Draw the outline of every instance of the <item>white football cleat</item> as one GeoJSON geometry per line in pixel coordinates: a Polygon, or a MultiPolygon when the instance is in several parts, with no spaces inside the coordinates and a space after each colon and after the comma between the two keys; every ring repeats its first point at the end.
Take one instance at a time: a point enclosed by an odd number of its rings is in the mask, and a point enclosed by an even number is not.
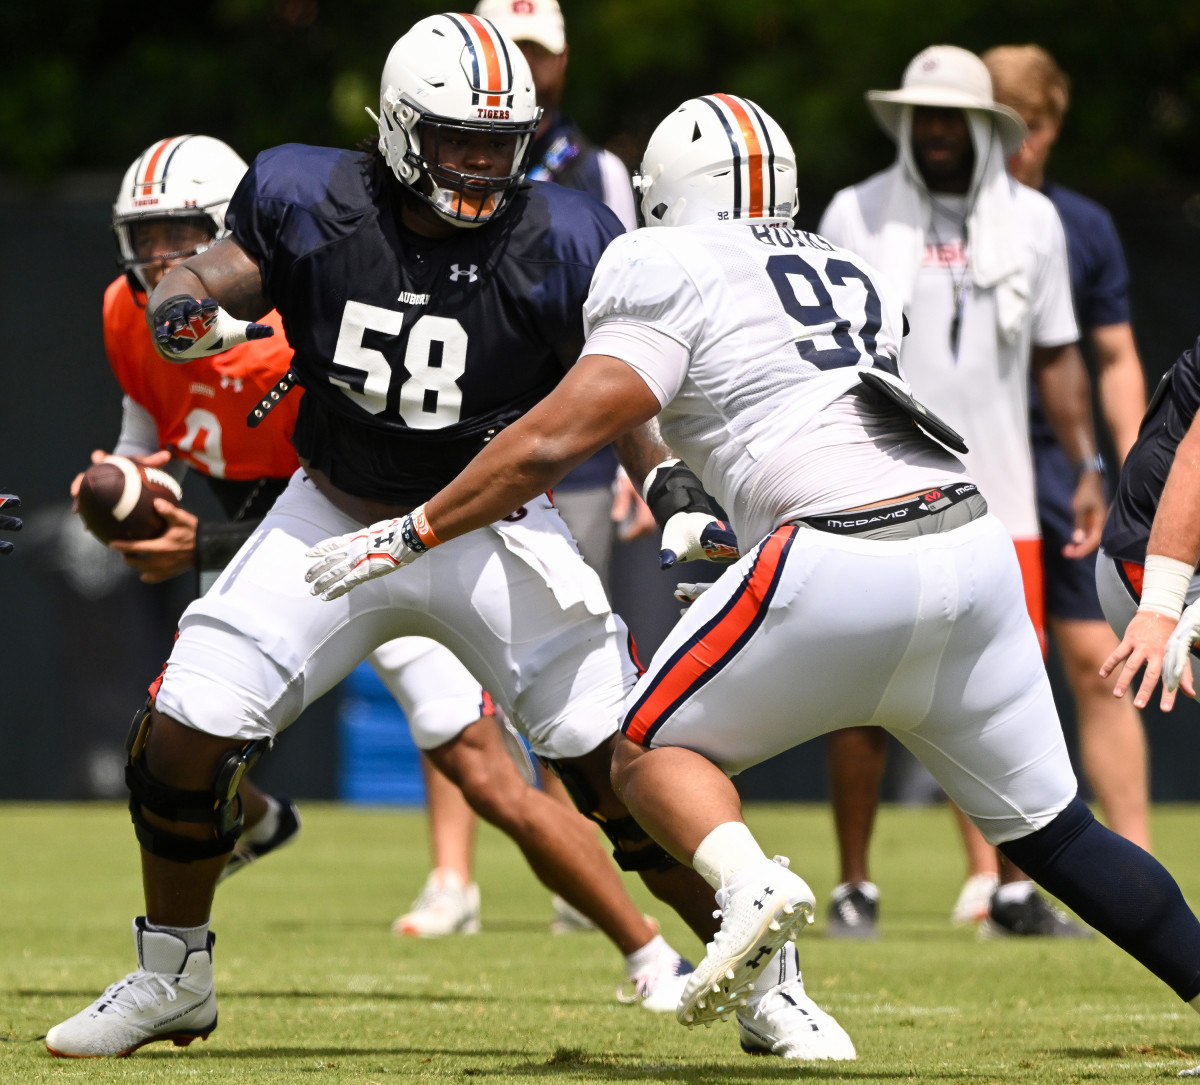
{"type": "Polygon", "coordinates": [[[458,934],[474,934],[480,931],[480,893],[476,883],[463,883],[460,877],[449,869],[435,869],[430,873],[424,886],[408,912],[395,920],[391,931],[397,935],[432,938],[458,934]]]}
{"type": "Polygon", "coordinates": [[[50,1029],[45,1038],[46,1049],[58,1057],[124,1057],[146,1044],[158,1041],[170,1041],[184,1048],[197,1038],[206,1039],[217,1025],[217,1003],[212,981],[212,947],[216,937],[209,932],[206,948],[188,951],[185,941],[171,933],[148,930],[144,916],[133,921],[140,969],[109,987],[101,997],[84,1010],[50,1029]]]}
{"type": "Polygon", "coordinates": [[[756,982],[745,1007],[737,1012],[740,1045],[747,1054],[776,1056],[803,1061],[827,1060],[844,1061],[856,1059],[854,1043],[838,1022],[807,995],[799,969],[795,945],[785,945],[769,967],[767,973],[756,982]]]}
{"type": "Polygon", "coordinates": [[[950,916],[952,925],[961,927],[982,922],[988,918],[990,902],[999,882],[998,875],[990,873],[981,873],[970,876],[964,883],[950,916]]]}
{"type": "Polygon", "coordinates": [[[675,1013],[680,1023],[692,1027],[726,1019],[745,1002],[755,980],[783,944],[794,939],[805,926],[812,924],[816,900],[810,887],[798,876],[786,869],[787,860],[779,856],[757,863],[716,895],[722,921],[720,929],[706,948],[706,954],[689,978],[675,1013]]]}
{"type": "Polygon", "coordinates": [[[636,1004],[653,1012],[670,1012],[675,1010],[680,1001],[687,982],[693,971],[693,965],[664,942],[663,952],[645,968],[628,976],[626,985],[618,988],[616,997],[621,1003],[636,1004]]]}
{"type": "Polygon", "coordinates": [[[591,919],[557,894],[552,894],[552,901],[553,917],[550,924],[550,931],[554,934],[565,934],[592,931],[597,929],[591,919]]]}

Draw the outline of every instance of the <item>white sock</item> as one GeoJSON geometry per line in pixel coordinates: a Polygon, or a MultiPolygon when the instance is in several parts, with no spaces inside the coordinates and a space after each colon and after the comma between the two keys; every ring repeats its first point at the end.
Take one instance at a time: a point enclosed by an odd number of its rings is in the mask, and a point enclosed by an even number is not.
{"type": "Polygon", "coordinates": [[[153,924],[147,919],[145,925],[148,930],[170,934],[184,941],[189,951],[203,949],[207,946],[209,927],[208,922],[196,927],[177,927],[153,924]]]}
{"type": "Polygon", "coordinates": [[[462,878],[454,869],[445,867],[434,867],[426,882],[440,889],[450,889],[458,891],[464,890],[469,883],[462,878]]]}
{"type": "Polygon", "coordinates": [[[797,948],[793,942],[787,942],[767,963],[754,981],[749,1003],[754,1004],[763,996],[780,984],[794,980],[800,977],[797,948]]]}
{"type": "Polygon", "coordinates": [[[281,803],[270,795],[264,795],[267,805],[267,811],[256,825],[243,831],[242,836],[248,843],[258,844],[268,842],[278,829],[280,816],[283,808],[281,803]]]}
{"type": "Polygon", "coordinates": [[[627,975],[631,977],[650,966],[664,954],[671,954],[678,957],[661,935],[656,935],[652,940],[625,958],[627,975]]]}
{"type": "Polygon", "coordinates": [[[1004,904],[1025,902],[1036,890],[1036,885],[1030,880],[1024,880],[1000,885],[995,892],[994,897],[997,903],[1004,904]]]}
{"type": "Polygon", "coordinates": [[[692,864],[695,871],[715,890],[720,890],[729,886],[745,868],[768,859],[746,825],[738,820],[721,824],[714,829],[703,839],[693,855],[692,864]]]}

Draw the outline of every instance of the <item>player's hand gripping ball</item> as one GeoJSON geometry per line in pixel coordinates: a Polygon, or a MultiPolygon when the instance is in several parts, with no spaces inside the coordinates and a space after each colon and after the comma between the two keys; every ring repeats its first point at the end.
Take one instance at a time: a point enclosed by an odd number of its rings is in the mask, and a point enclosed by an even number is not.
{"type": "Polygon", "coordinates": [[[138,540],[157,538],[167,530],[167,523],[154,507],[154,500],[159,497],[178,505],[182,496],[181,488],[173,477],[160,469],[145,466],[123,456],[110,456],[103,461],[91,465],[83,475],[76,500],[79,514],[90,532],[106,544],[115,539],[138,540]]]}

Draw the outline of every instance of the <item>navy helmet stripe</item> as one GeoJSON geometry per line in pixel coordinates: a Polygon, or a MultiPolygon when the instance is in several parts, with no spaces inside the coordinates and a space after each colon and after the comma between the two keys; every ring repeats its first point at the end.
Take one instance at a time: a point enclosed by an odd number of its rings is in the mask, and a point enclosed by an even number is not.
{"type": "Polygon", "coordinates": [[[457,15],[447,12],[446,17],[456,26],[463,38],[466,45],[470,51],[472,63],[472,104],[477,105],[479,101],[479,93],[475,88],[480,87],[481,81],[478,52],[468,27],[457,15]]]}
{"type": "Polygon", "coordinates": [[[700,100],[710,106],[717,115],[729,138],[733,159],[733,178],[734,192],[733,196],[734,210],[734,218],[742,218],[741,211],[742,200],[741,167],[742,163],[741,148],[734,134],[734,130],[719,104],[709,96],[703,96],[700,100]]]}
{"type": "Polygon", "coordinates": [[[180,140],[170,151],[162,168],[161,192],[165,194],[166,186],[170,173],[171,162],[178,151],[185,143],[193,137],[189,135],[180,140]]]}

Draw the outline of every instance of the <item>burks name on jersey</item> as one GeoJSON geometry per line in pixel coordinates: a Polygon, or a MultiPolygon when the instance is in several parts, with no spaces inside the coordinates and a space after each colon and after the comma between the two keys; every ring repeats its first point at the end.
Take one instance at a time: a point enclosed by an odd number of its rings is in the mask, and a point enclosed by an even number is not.
{"type": "Polygon", "coordinates": [[[800,230],[782,223],[770,223],[768,224],[749,224],[750,232],[755,239],[766,245],[783,248],[806,247],[828,252],[834,251],[835,246],[819,234],[800,230]]]}

